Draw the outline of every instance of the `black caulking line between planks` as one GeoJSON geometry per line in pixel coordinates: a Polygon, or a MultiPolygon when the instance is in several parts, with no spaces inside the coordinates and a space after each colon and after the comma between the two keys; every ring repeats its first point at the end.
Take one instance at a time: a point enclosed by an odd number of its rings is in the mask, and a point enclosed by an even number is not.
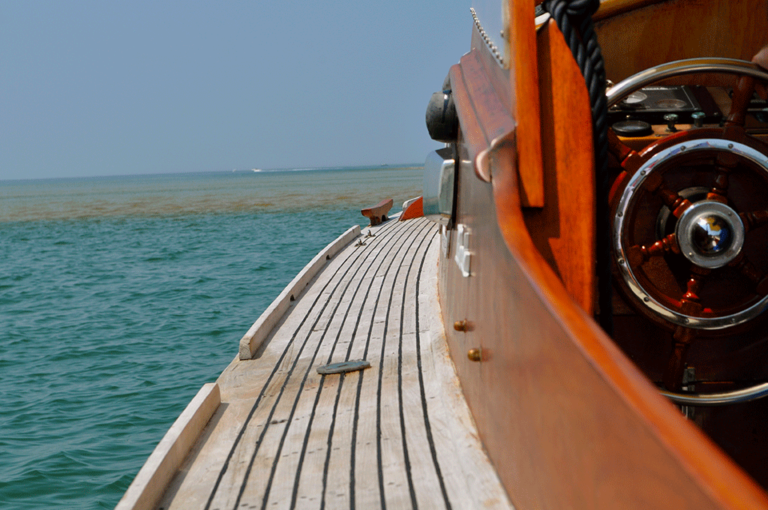
{"type": "MultiPolygon", "coordinates": [[[[418,508],[418,504],[413,483],[407,443],[404,408],[403,403],[402,368],[403,327],[408,280],[411,276],[414,261],[419,250],[426,237],[423,237],[417,249],[417,254],[411,259],[404,284],[401,309],[400,320],[398,354],[398,395],[402,443],[405,454],[405,458],[406,470],[412,504],[414,509],[418,508]]],[[[420,271],[416,276],[417,281],[415,299],[417,303],[419,298],[418,289],[418,283],[420,279],[420,271]]],[[[423,252],[421,264],[422,267],[428,250],[429,242],[423,252]]],[[[428,424],[428,417],[425,413],[424,417],[425,423],[425,428],[428,424]]],[[[424,393],[423,388],[421,388],[422,404],[424,393]]],[[[418,363],[419,373],[421,375],[421,364],[418,363]]],[[[441,478],[441,473],[438,467],[438,472],[441,478]]],[[[418,305],[415,312],[418,313],[418,305]]],[[[444,482],[440,481],[442,487],[444,482]]],[[[424,381],[420,378],[420,383],[424,381]]],[[[432,236],[432,240],[434,237],[434,232],[432,236]]]]}
{"type": "MultiPolygon", "coordinates": [[[[326,457],[324,462],[322,487],[321,510],[325,509],[325,501],[327,490],[327,482],[331,451],[332,451],[332,440],[335,428],[336,417],[338,412],[338,405],[346,377],[340,377],[339,386],[334,404],[333,416],[327,440],[327,446],[326,457]]],[[[364,308],[370,294],[373,283],[365,288],[366,289],[351,337],[352,339],[348,345],[345,360],[349,360],[360,323],[364,308]]],[[[354,466],[354,439],[353,446],[350,453],[351,459],[351,465],[354,466]]],[[[354,507],[354,488],[350,492],[351,507],[354,507]]],[[[397,243],[392,242],[387,251],[388,256],[397,243]]],[[[384,261],[380,261],[372,278],[373,279],[384,261]]],[[[354,467],[351,474],[351,480],[354,481],[354,467]]],[[[376,306],[378,302],[378,297],[373,309],[375,314],[376,306]]],[[[406,231],[402,227],[400,237],[406,231]]],[[[367,338],[370,339],[370,327],[367,338]]],[[[353,437],[356,432],[353,427],[353,437]]]]}
{"type": "MultiPolygon", "coordinates": [[[[328,325],[324,328],[304,375],[293,403],[288,419],[287,424],[284,428],[278,447],[275,459],[272,465],[262,502],[262,507],[265,508],[267,504],[278,463],[284,444],[304,387],[307,379],[311,371],[318,353],[321,348],[330,324],[338,309],[349,286],[364,264],[361,263],[346,283],[340,293],[337,301],[330,315],[328,325]]],[[[302,347],[302,352],[310,336],[314,327],[322,316],[322,312],[331,301],[333,296],[346,275],[346,272],[341,281],[337,284],[314,324],[312,330],[308,333],[306,338],[302,347]]],[[[277,407],[279,401],[282,397],[282,388],[280,394],[274,405],[273,410],[277,407]]],[[[283,388],[286,386],[292,374],[293,368],[284,382],[283,388]]],[[[305,436],[305,441],[308,439],[309,430],[305,436]]],[[[360,262],[364,262],[368,259],[366,257],[360,262]]],[[[298,361],[299,357],[293,366],[295,367],[298,361]]],[[[319,390],[315,397],[319,397],[319,390]]],[[[243,483],[247,483],[247,476],[243,483]]],[[[321,383],[325,378],[321,377],[321,383]]]]}
{"type": "MultiPolygon", "coordinates": [[[[246,429],[265,393],[266,389],[277,371],[293,341],[293,338],[287,345],[264,385],[235,440],[220,472],[205,506],[205,510],[209,510],[214,497],[227,470],[236,449],[243,436],[246,429]]],[[[358,257],[361,252],[354,252],[342,261],[332,277],[325,285],[320,293],[327,287],[344,264],[351,258],[352,254],[357,253],[358,257]]],[[[310,315],[308,313],[297,328],[296,333],[300,329],[306,319],[310,315]]],[[[385,229],[382,228],[379,235],[381,235],[385,229]]],[[[390,230],[391,226],[387,226],[386,230],[390,230]]],[[[315,302],[310,309],[314,308],[315,302]]]]}
{"type": "Polygon", "coordinates": [[[426,256],[426,251],[420,265],[416,285],[416,301],[415,305],[416,321],[416,347],[419,384],[421,396],[422,409],[425,420],[425,425],[430,451],[446,507],[450,510],[452,506],[448,497],[442,472],[440,468],[428,413],[427,403],[422,368],[420,335],[419,308],[419,302],[421,277],[426,256]]]}
{"type": "MultiPolygon", "coordinates": [[[[389,326],[389,319],[391,312],[392,299],[397,281],[397,277],[402,266],[399,263],[393,279],[388,302],[379,363],[379,369],[377,387],[377,413],[376,424],[378,476],[380,496],[381,508],[386,510],[386,501],[384,491],[383,466],[382,462],[381,425],[381,398],[383,375],[384,356],[387,340],[387,333],[389,326]]],[[[406,474],[410,480],[410,462],[407,454],[407,450],[404,450],[404,458],[406,465],[406,474]]],[[[360,381],[362,382],[363,376],[361,375],[360,381]]],[[[409,489],[412,489],[412,485],[409,485],[409,489]]]]}
{"type": "MultiPolygon", "coordinates": [[[[380,257],[385,251],[379,251],[367,265],[365,272],[358,282],[335,337],[331,351],[325,363],[330,363],[336,350],[340,336],[349,316],[350,311],[354,303],[363,282],[377,259],[379,259],[379,263],[375,270],[374,275],[397,243],[396,239],[392,239],[384,257],[380,257]]],[[[302,447],[293,488],[290,509],[294,508],[296,503],[301,473],[311,430],[319,401],[324,387],[325,375],[320,380],[318,391],[316,395],[302,447]]],[[[328,467],[332,445],[332,439],[340,396],[345,378],[345,374],[341,374],[338,385],[327,443],[327,448],[323,471],[323,479],[321,501],[321,509],[325,508],[325,499],[327,484],[328,467]]],[[[364,308],[371,285],[369,285],[357,315],[357,319],[346,354],[346,359],[348,359],[364,308]]],[[[398,234],[398,239],[403,236],[405,229],[400,228],[398,234]]]]}
{"type": "MultiPolygon", "coordinates": [[[[356,447],[358,426],[359,420],[359,406],[364,376],[364,372],[360,372],[357,385],[354,412],[350,453],[350,507],[354,510],[356,497],[355,488],[356,447]]],[[[378,291],[375,303],[373,309],[373,314],[366,336],[366,343],[364,351],[363,358],[367,358],[372,330],[374,322],[375,312],[378,307],[384,285],[384,280],[382,280],[382,284],[378,291]]],[[[392,259],[385,273],[384,278],[389,270],[394,259],[392,259]]]]}
{"type": "MultiPolygon", "coordinates": [[[[322,316],[325,309],[331,301],[331,295],[332,297],[346,275],[354,264],[366,250],[356,250],[357,255],[353,261],[333,288],[330,295],[323,305],[312,326],[308,332],[286,377],[271,410],[258,440],[245,475],[242,481],[240,490],[233,509],[236,509],[239,504],[246,487],[251,471],[264,437],[277,407],[281,399],[288,381],[289,381],[297,365],[303,351],[310,337],[312,332],[322,316]]],[[[337,271],[319,293],[312,305],[312,309],[317,304],[325,289],[335,278],[339,271],[337,271]]],[[[302,321],[300,325],[294,333],[291,340],[286,348],[293,343],[296,335],[305,321],[309,314],[307,314],[302,321]]],[[[271,470],[270,481],[270,485],[276,466],[276,462],[271,470]]],[[[278,451],[278,455],[281,450],[283,441],[282,440],[278,451]]],[[[266,498],[264,498],[262,505],[266,506],[266,498]]],[[[291,418],[295,409],[295,403],[291,413],[291,418]]],[[[303,381],[299,393],[303,388],[303,381]]]]}

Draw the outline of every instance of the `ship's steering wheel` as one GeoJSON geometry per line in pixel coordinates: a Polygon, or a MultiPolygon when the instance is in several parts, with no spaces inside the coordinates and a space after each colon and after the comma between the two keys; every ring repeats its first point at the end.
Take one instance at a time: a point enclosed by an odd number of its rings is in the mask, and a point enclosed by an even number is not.
{"type": "MultiPolygon", "coordinates": [[[[656,323],[674,331],[675,347],[664,377],[666,389],[679,390],[688,346],[698,335],[748,323],[768,309],[768,227],[758,234],[757,229],[768,223],[768,144],[746,133],[745,122],[756,81],[768,84],[768,73],[752,63],[731,59],[712,58],[677,61],[645,70],[612,87],[607,94],[609,108],[644,86],[681,75],[711,73],[736,75],[731,108],[723,126],[694,128],[669,135],[636,152],[622,142],[609,130],[611,153],[623,167],[611,190],[612,244],[621,289],[638,311],[656,323]]],[[[699,404],[723,403],[723,395],[689,395],[682,400],[700,399],[699,404]]],[[[768,396],[768,383],[756,389],[768,396]]],[[[737,400],[745,399],[742,389],[737,400]]]]}

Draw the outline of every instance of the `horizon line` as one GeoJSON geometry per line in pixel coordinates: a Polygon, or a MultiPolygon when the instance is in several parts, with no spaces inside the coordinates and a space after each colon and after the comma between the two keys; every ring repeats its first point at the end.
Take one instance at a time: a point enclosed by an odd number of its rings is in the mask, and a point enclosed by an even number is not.
{"type": "Polygon", "coordinates": [[[155,173],[151,172],[126,174],[102,175],[92,175],[49,177],[34,177],[4,178],[0,177],[0,182],[23,181],[61,180],[76,179],[113,178],[148,176],[179,175],[192,174],[219,173],[240,173],[245,172],[268,173],[303,171],[330,170],[336,169],[340,170],[345,169],[402,168],[414,168],[423,167],[424,163],[385,163],[387,164],[369,165],[371,164],[361,165],[323,166],[315,167],[288,167],[252,168],[246,168],[227,170],[208,170],[165,172],[159,172],[155,173]]]}

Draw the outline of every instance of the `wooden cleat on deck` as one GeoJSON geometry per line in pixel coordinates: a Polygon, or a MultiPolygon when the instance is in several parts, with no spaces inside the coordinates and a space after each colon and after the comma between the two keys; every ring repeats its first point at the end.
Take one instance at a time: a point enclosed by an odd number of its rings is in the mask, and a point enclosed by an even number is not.
{"type": "Polygon", "coordinates": [[[383,222],[388,220],[387,214],[393,205],[393,199],[389,198],[382,201],[377,205],[372,207],[362,209],[361,211],[362,215],[370,219],[370,225],[375,226],[380,224],[383,222]]]}

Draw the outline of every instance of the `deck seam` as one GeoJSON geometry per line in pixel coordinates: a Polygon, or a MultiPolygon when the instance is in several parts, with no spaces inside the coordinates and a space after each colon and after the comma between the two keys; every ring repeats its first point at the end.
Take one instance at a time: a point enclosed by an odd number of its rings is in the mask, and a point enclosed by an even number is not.
{"type": "MultiPolygon", "coordinates": [[[[418,507],[411,469],[411,466],[407,443],[407,435],[403,402],[402,366],[403,348],[403,327],[405,315],[405,309],[407,292],[403,292],[400,314],[399,341],[398,350],[398,389],[400,421],[402,436],[402,442],[405,460],[407,478],[409,486],[409,491],[413,508],[417,509],[418,507]]],[[[414,256],[410,261],[404,284],[404,289],[408,289],[408,282],[411,277],[411,273],[416,256],[414,256]]],[[[427,238],[426,236],[421,238],[419,245],[416,251],[417,256],[422,245],[427,238]]],[[[424,249],[422,256],[422,266],[428,250],[424,249]]],[[[435,233],[427,244],[427,248],[434,238],[435,233]]],[[[418,304],[418,291],[416,291],[415,300],[418,304]]],[[[428,416],[424,415],[425,424],[428,421],[428,416]]],[[[419,273],[416,276],[418,290],[419,273]]],[[[418,307],[416,307],[416,312],[418,315],[418,307]]]]}
{"type": "MultiPolygon", "coordinates": [[[[259,449],[267,432],[269,423],[270,423],[284,392],[286,384],[290,379],[300,359],[302,353],[308,341],[315,326],[322,316],[323,312],[331,301],[330,296],[323,305],[312,326],[308,332],[303,342],[289,371],[286,375],[280,390],[258,439],[248,467],[245,473],[233,508],[236,509],[239,504],[250,476],[253,465],[257,457],[259,449]]],[[[341,283],[348,272],[364,252],[360,250],[356,250],[345,259],[345,264],[354,254],[356,255],[353,261],[345,271],[341,278],[335,285],[331,293],[331,297],[335,290],[341,283]]],[[[299,331],[306,320],[311,315],[307,313],[302,320],[293,333],[290,341],[286,346],[284,353],[287,352],[290,347],[294,342],[299,331]]],[[[313,309],[318,300],[323,296],[323,291],[333,282],[341,266],[334,273],[318,294],[310,309],[313,309]]],[[[262,505],[266,505],[266,499],[262,505]]],[[[257,406],[253,406],[255,411],[257,406]]]]}
{"type": "MultiPolygon", "coordinates": [[[[333,442],[333,436],[338,410],[338,405],[346,378],[342,375],[334,404],[333,419],[329,431],[327,441],[328,448],[326,454],[326,458],[324,462],[323,475],[321,505],[321,509],[325,508],[326,495],[327,491],[327,478],[329,465],[333,442]]],[[[360,320],[364,312],[366,302],[370,293],[371,285],[368,285],[359,310],[354,328],[351,335],[351,339],[345,357],[345,361],[349,360],[352,349],[354,345],[354,339],[359,329],[360,320]]],[[[410,233],[406,228],[398,228],[401,237],[410,233]]],[[[354,490],[350,490],[351,507],[354,508],[354,490]]],[[[374,278],[383,263],[382,259],[373,274],[374,278]]],[[[396,245],[393,241],[387,251],[387,256],[396,245]]],[[[350,454],[352,458],[352,466],[354,466],[354,449],[350,454]]],[[[373,322],[366,338],[369,339],[373,322]]],[[[374,312],[378,302],[378,298],[373,308],[374,312]]],[[[354,484],[354,474],[352,474],[351,479],[354,484]]],[[[365,279],[361,278],[360,284],[365,279]]]]}
{"type": "MultiPolygon", "coordinates": [[[[309,374],[313,367],[316,358],[323,344],[324,340],[329,328],[324,328],[301,382],[295,398],[287,421],[288,425],[284,428],[276,454],[275,459],[272,464],[269,478],[262,501],[262,508],[266,507],[268,501],[279,460],[287,435],[309,374]]],[[[367,257],[363,257],[361,264],[346,283],[340,293],[338,303],[337,301],[329,317],[329,326],[339,307],[348,288],[355,276],[361,268],[367,257]]],[[[299,355],[290,373],[286,378],[280,393],[272,409],[277,407],[279,400],[282,399],[283,391],[288,382],[299,359],[299,355]]],[[[346,276],[346,274],[352,266],[347,271],[334,289],[332,295],[336,293],[336,290],[346,276]]],[[[312,332],[309,332],[300,352],[302,352],[312,332]]],[[[323,311],[332,300],[330,298],[323,307],[323,311]]],[[[321,316],[319,314],[315,324],[320,320],[321,316]]],[[[244,486],[247,482],[247,475],[244,480],[244,486]]],[[[360,254],[364,253],[361,249],[360,254]]],[[[316,393],[319,397],[320,392],[316,393]]],[[[240,500],[238,499],[236,507],[240,500]]]]}
{"type": "MultiPolygon", "coordinates": [[[[350,454],[350,508],[354,510],[356,503],[356,487],[355,483],[356,453],[357,434],[359,421],[359,407],[365,372],[360,372],[357,384],[353,420],[350,454]]],[[[363,358],[367,358],[374,321],[372,317],[366,336],[366,341],[363,358]]],[[[377,296],[372,309],[375,317],[375,312],[378,308],[383,288],[383,280],[382,285],[378,290],[377,296]]],[[[392,258],[385,274],[388,273],[395,258],[392,258]]],[[[368,294],[366,292],[366,300],[368,294]]]]}
{"type": "MultiPolygon", "coordinates": [[[[323,391],[326,376],[322,376],[320,380],[318,390],[316,394],[306,431],[299,460],[292,493],[291,503],[289,508],[293,509],[296,503],[305,455],[311,432],[317,407],[323,391]]],[[[338,330],[326,363],[331,362],[344,326],[359,290],[375,261],[383,254],[383,250],[376,253],[357,284],[338,330]]],[[[329,430],[328,449],[324,466],[324,477],[323,490],[321,498],[321,508],[325,507],[325,481],[327,481],[327,471],[332,443],[332,436],[334,428],[338,403],[343,385],[344,374],[340,374],[340,381],[336,396],[333,417],[329,430]]],[[[380,261],[375,273],[396,245],[395,239],[390,239],[387,251],[380,261]]],[[[357,314],[357,325],[364,311],[365,297],[357,314]]],[[[398,229],[399,238],[405,233],[405,229],[398,229]]],[[[349,349],[345,359],[349,360],[349,349]]],[[[353,330],[352,339],[357,329],[353,330]]],[[[350,350],[354,342],[350,342],[350,350]]]]}
{"type": "Polygon", "coordinates": [[[257,360],[234,360],[217,381],[222,386],[222,413],[176,477],[159,504],[166,508],[192,508],[207,505],[209,509],[272,508],[397,508],[430,509],[473,508],[477,504],[503,507],[506,498],[479,441],[449,358],[435,288],[440,251],[436,226],[423,218],[405,223],[392,222],[369,230],[375,234],[348,245],[316,276],[268,336],[257,360]],[[314,370],[322,364],[365,358],[374,366],[369,370],[323,377],[314,370]]]}
{"type": "MultiPolygon", "coordinates": [[[[420,324],[420,312],[419,301],[424,263],[426,259],[426,251],[418,271],[418,275],[416,283],[416,297],[415,306],[416,328],[415,332],[417,361],[419,384],[423,415],[425,420],[425,427],[431,456],[437,475],[442,495],[447,508],[453,509],[448,496],[444,478],[438,458],[430,421],[423,375],[421,351],[420,324]]],[[[431,243],[436,239],[434,235],[431,243]]]]}
{"type": "MultiPolygon", "coordinates": [[[[211,505],[219,489],[219,487],[227,471],[233,456],[248,426],[266,393],[267,389],[290,349],[293,343],[295,336],[309,317],[311,311],[317,303],[317,299],[315,299],[307,313],[295,330],[292,336],[291,341],[287,342],[279,358],[275,364],[267,380],[264,384],[260,392],[240,430],[236,439],[233,443],[222,469],[219,474],[204,509],[210,510],[211,505]]],[[[318,293],[318,298],[333,280],[336,275],[342,268],[345,263],[355,255],[360,256],[361,251],[351,251],[339,265],[333,274],[318,293]]],[[[384,238],[381,236],[396,227],[396,222],[392,221],[391,224],[387,225],[379,230],[378,238],[384,238]]]]}
{"type": "MultiPolygon", "coordinates": [[[[205,510],[209,510],[221,482],[228,469],[232,458],[251,420],[274,376],[276,374],[291,346],[292,340],[286,344],[286,345],[278,360],[275,364],[267,380],[264,384],[259,394],[230,449],[230,451],[219,474],[205,506],[205,510]]],[[[352,256],[354,252],[348,255],[334,272],[334,276],[352,256]]],[[[320,296],[325,288],[332,282],[332,277],[320,291],[320,296]]],[[[299,325],[296,331],[300,328],[309,316],[309,312],[299,325]]],[[[311,306],[313,307],[316,302],[311,306]]]]}
{"type": "MultiPolygon", "coordinates": [[[[377,388],[377,414],[376,423],[378,476],[379,484],[381,508],[385,510],[387,509],[384,484],[384,474],[382,454],[381,407],[381,397],[383,378],[385,354],[387,342],[387,335],[394,291],[398,281],[397,278],[402,267],[402,264],[398,264],[392,283],[388,302],[380,355],[377,388]]],[[[406,460],[407,474],[410,478],[410,466],[407,457],[407,447],[404,450],[406,460]]],[[[422,227],[422,231],[427,229],[431,226],[426,222],[422,227]]],[[[404,251],[407,253],[410,246],[404,251]]],[[[401,400],[398,405],[402,405],[401,400]]],[[[361,374],[361,383],[363,378],[361,374]]]]}

